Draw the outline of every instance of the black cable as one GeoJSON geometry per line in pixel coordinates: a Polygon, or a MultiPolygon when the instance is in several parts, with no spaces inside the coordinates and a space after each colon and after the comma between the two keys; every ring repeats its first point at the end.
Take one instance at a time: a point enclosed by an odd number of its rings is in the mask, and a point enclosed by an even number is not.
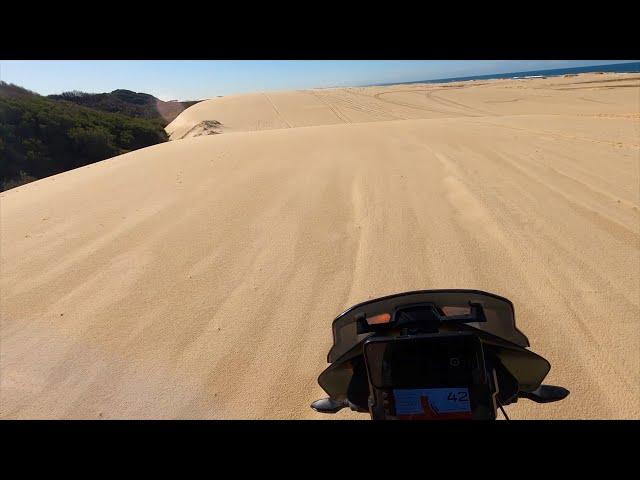
{"type": "Polygon", "coordinates": [[[505,411],[503,407],[498,400],[498,405],[506,420],[508,421],[510,420],[505,411]]]}

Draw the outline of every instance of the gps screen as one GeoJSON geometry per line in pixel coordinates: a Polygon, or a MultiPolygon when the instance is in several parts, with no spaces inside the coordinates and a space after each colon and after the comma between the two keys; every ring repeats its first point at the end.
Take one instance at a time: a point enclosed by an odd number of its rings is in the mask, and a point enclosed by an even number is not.
{"type": "Polygon", "coordinates": [[[479,367],[477,354],[478,340],[470,336],[456,336],[444,337],[440,336],[431,338],[417,338],[416,339],[375,341],[365,345],[365,355],[371,381],[376,388],[410,389],[437,388],[468,386],[473,383],[473,370],[479,367]]]}

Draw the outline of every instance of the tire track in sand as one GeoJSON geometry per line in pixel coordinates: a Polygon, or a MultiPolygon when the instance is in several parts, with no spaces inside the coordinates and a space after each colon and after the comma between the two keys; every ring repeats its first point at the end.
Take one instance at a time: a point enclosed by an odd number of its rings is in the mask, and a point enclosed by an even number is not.
{"type": "MultiPolygon", "coordinates": [[[[385,103],[397,105],[409,108],[426,112],[437,113],[443,114],[448,116],[453,115],[459,112],[449,110],[445,111],[440,109],[424,107],[415,104],[397,101],[393,101],[388,99],[383,99],[382,97],[387,95],[399,93],[419,92],[423,92],[425,90],[401,90],[389,92],[385,92],[374,95],[375,98],[380,101],[385,103]]],[[[466,114],[462,114],[462,116],[473,116],[466,114]]]]}
{"type": "Polygon", "coordinates": [[[310,91],[311,95],[318,99],[319,101],[325,105],[333,112],[336,117],[344,123],[352,123],[350,119],[345,115],[340,113],[337,109],[332,106],[331,103],[326,100],[320,95],[313,91],[310,91]]]}
{"type": "Polygon", "coordinates": [[[278,109],[272,100],[267,94],[263,92],[263,94],[265,97],[269,102],[273,108],[279,118],[286,124],[288,128],[293,128],[291,124],[287,121],[278,109]]]}

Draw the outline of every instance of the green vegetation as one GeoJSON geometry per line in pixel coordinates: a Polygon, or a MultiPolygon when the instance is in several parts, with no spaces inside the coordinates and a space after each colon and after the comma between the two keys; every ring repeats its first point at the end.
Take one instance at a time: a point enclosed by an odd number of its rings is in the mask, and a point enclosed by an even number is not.
{"type": "Polygon", "coordinates": [[[50,97],[45,97],[11,84],[0,82],[0,190],[6,190],[28,182],[92,163],[137,149],[167,141],[167,136],[163,128],[185,107],[178,102],[162,102],[149,95],[120,90],[107,94],[85,94],[77,92],[50,97]],[[157,102],[170,105],[169,109],[156,108],[157,102]],[[159,111],[170,113],[163,117],[159,111]]]}
{"type": "Polygon", "coordinates": [[[65,92],[59,95],[51,95],[47,98],[58,100],[64,100],[84,106],[107,112],[119,113],[138,118],[157,119],[167,125],[182,111],[198,101],[180,102],[174,101],[164,102],[151,95],[121,89],[108,93],[93,94],[75,91],[65,92]]]}

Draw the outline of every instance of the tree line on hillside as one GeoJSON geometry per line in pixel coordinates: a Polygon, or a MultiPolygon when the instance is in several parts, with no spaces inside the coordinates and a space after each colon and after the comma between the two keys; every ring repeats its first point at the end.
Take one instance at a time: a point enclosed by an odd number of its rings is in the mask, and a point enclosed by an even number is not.
{"type": "Polygon", "coordinates": [[[168,141],[164,127],[169,122],[159,114],[154,115],[150,113],[155,97],[132,93],[132,98],[127,92],[114,96],[112,101],[100,94],[85,94],[78,92],[53,97],[44,97],[15,85],[0,82],[0,189],[5,190],[35,180],[141,148],[168,141]],[[111,111],[85,106],[68,99],[73,96],[77,99],[98,96],[102,106],[116,109],[111,111]],[[129,107],[126,100],[121,99],[128,96],[131,104],[142,108],[129,107]]]}
{"type": "Polygon", "coordinates": [[[167,125],[180,113],[186,108],[198,102],[196,101],[179,102],[175,101],[165,102],[149,94],[120,89],[107,93],[95,94],[77,91],[65,92],[59,95],[49,95],[48,98],[67,101],[88,107],[108,112],[125,114],[129,116],[150,119],[157,119],[167,125]]]}

